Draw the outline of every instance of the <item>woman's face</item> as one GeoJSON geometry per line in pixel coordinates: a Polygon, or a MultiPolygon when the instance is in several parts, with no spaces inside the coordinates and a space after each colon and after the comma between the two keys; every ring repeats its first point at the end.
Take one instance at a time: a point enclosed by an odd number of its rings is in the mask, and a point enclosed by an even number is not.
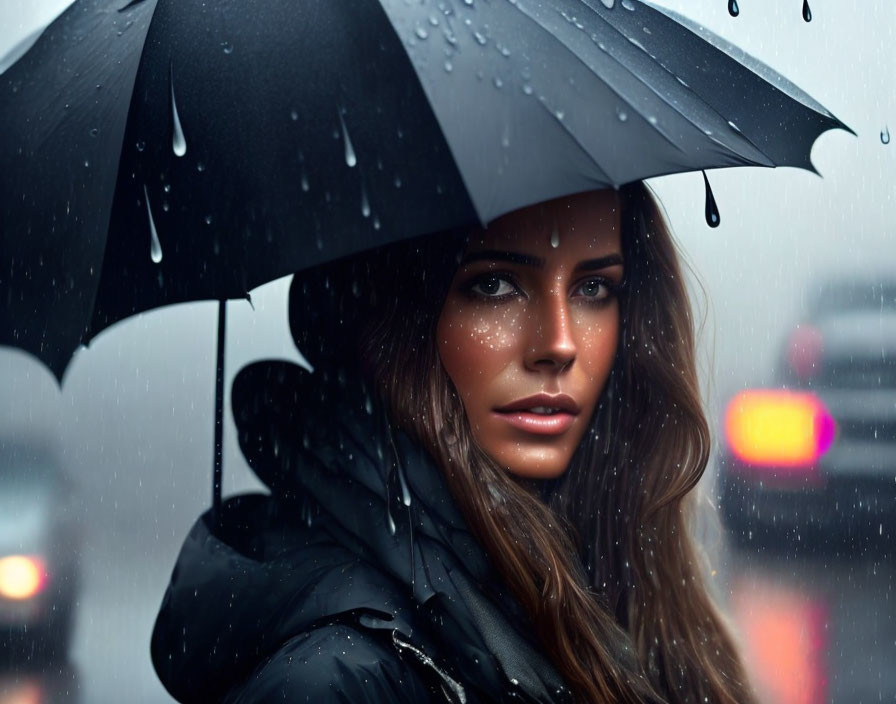
{"type": "Polygon", "coordinates": [[[530,478],[552,478],[564,473],[586,430],[614,361],[619,329],[619,310],[616,291],[623,278],[618,193],[601,191],[562,198],[510,213],[472,236],[441,311],[437,331],[440,360],[461,398],[475,441],[492,459],[515,475],[530,478]]]}

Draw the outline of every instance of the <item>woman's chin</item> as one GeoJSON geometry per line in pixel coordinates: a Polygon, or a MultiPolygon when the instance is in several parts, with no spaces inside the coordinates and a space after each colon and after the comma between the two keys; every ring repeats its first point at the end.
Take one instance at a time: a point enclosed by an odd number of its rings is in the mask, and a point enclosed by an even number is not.
{"type": "Polygon", "coordinates": [[[549,452],[526,454],[509,458],[505,458],[499,462],[509,473],[521,478],[532,479],[554,479],[565,473],[571,459],[566,453],[549,452]]]}

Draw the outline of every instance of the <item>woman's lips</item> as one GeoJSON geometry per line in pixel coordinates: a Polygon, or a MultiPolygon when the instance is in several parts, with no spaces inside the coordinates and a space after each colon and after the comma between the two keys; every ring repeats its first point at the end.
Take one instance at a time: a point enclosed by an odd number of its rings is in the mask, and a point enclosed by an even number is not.
{"type": "Polygon", "coordinates": [[[575,421],[575,415],[567,412],[559,412],[548,415],[524,411],[508,411],[504,412],[494,411],[495,415],[519,429],[531,433],[541,435],[559,435],[565,433],[575,421]]]}

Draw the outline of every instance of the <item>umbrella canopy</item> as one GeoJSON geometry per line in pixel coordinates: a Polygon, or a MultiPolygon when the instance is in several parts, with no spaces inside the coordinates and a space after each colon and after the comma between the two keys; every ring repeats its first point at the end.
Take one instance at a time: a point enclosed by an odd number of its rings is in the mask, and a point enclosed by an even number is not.
{"type": "Polygon", "coordinates": [[[407,237],[489,221],[511,210],[561,195],[677,172],[740,165],[811,167],[808,152],[824,130],[844,126],[828,111],[779,75],[702,28],[637,0],[445,0],[410,3],[400,0],[271,0],[261,7],[231,0],[77,0],[0,79],[0,115],[6,128],[0,147],[0,341],[36,354],[60,379],[75,349],[113,323],[134,313],[185,300],[245,298],[253,287],[297,270],[407,237]]]}

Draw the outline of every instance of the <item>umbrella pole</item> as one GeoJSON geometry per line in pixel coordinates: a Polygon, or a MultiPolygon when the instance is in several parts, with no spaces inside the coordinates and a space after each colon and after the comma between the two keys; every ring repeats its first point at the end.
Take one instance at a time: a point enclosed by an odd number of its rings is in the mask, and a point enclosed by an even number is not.
{"type": "Polygon", "coordinates": [[[223,430],[224,345],[226,333],[226,299],[220,299],[218,310],[217,359],[214,440],[213,486],[212,491],[213,511],[219,526],[222,524],[223,518],[221,511],[222,493],[222,452],[223,430]]]}

